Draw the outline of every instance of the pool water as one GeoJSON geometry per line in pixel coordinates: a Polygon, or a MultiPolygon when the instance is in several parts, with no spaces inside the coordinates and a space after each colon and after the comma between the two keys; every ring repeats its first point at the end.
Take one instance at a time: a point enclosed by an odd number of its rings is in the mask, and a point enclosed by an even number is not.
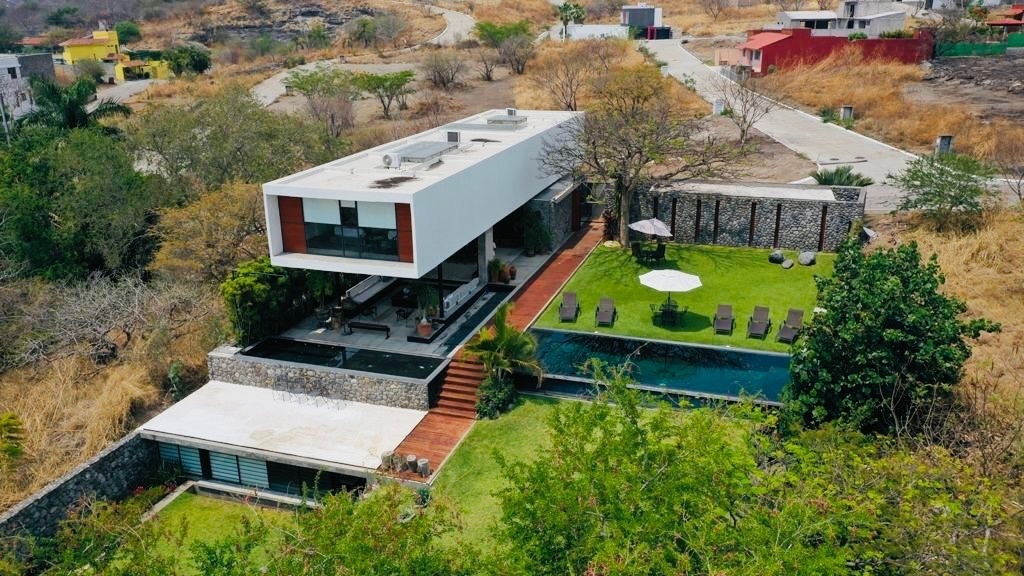
{"type": "Polygon", "coordinates": [[[426,379],[442,364],[443,358],[370,349],[365,349],[277,337],[270,337],[241,352],[247,356],[382,374],[418,379],[426,379]]]}
{"type": "Polygon", "coordinates": [[[538,357],[546,376],[576,379],[590,377],[581,368],[588,359],[596,358],[612,365],[631,364],[631,374],[636,383],[647,389],[659,389],[669,392],[706,396],[735,398],[747,394],[771,402],[778,402],[782,389],[789,380],[789,355],[662,342],[653,342],[601,335],[534,328],[530,330],[538,341],[538,357]]]}

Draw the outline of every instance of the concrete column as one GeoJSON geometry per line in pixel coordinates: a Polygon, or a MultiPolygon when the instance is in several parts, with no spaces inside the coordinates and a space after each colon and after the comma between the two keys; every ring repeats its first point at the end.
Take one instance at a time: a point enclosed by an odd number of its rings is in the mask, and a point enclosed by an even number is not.
{"type": "Polygon", "coordinates": [[[477,240],[478,262],[478,275],[482,283],[488,282],[488,262],[495,256],[495,246],[493,238],[493,229],[488,229],[485,233],[479,236],[477,240]]]}

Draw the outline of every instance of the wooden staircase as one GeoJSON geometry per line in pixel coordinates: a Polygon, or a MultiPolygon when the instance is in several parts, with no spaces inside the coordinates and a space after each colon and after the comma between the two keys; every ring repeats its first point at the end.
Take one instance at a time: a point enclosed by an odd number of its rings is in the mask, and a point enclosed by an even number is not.
{"type": "Polygon", "coordinates": [[[477,362],[456,358],[448,366],[437,406],[433,408],[431,412],[462,418],[475,419],[476,413],[477,391],[485,376],[483,365],[477,362]]]}

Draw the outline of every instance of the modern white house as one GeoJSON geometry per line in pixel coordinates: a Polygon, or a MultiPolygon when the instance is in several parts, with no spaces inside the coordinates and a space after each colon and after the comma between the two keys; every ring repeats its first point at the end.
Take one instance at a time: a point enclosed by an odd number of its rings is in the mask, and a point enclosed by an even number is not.
{"type": "Polygon", "coordinates": [[[540,161],[545,142],[561,138],[567,123],[578,117],[576,112],[497,109],[377,147],[264,184],[263,189],[271,263],[278,266],[411,279],[422,278],[466,246],[477,242],[483,249],[478,257],[480,277],[486,277],[486,262],[493,254],[492,228],[558,180],[560,175],[546,173],[540,161]]]}
{"type": "Polygon", "coordinates": [[[877,37],[884,32],[891,32],[904,29],[906,12],[903,6],[897,2],[870,0],[845,0],[840,2],[836,10],[786,11],[778,13],[776,23],[772,26],[766,26],[767,29],[811,28],[813,35],[844,36],[854,33],[863,33],[872,38],[877,37]]]}

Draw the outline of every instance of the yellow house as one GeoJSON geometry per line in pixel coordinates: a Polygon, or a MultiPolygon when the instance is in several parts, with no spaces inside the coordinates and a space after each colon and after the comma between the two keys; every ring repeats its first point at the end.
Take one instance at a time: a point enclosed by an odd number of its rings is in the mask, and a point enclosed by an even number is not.
{"type": "Polygon", "coordinates": [[[122,60],[117,63],[114,68],[116,81],[121,82],[128,80],[151,79],[168,79],[171,75],[168,61],[158,60],[143,61],[139,60],[122,60]]]}
{"type": "Polygon", "coordinates": [[[72,65],[82,60],[94,60],[101,61],[107,59],[116,59],[120,52],[117,31],[100,30],[92,32],[91,36],[82,38],[74,38],[63,42],[58,45],[64,49],[62,57],[65,64],[72,65]]]}

